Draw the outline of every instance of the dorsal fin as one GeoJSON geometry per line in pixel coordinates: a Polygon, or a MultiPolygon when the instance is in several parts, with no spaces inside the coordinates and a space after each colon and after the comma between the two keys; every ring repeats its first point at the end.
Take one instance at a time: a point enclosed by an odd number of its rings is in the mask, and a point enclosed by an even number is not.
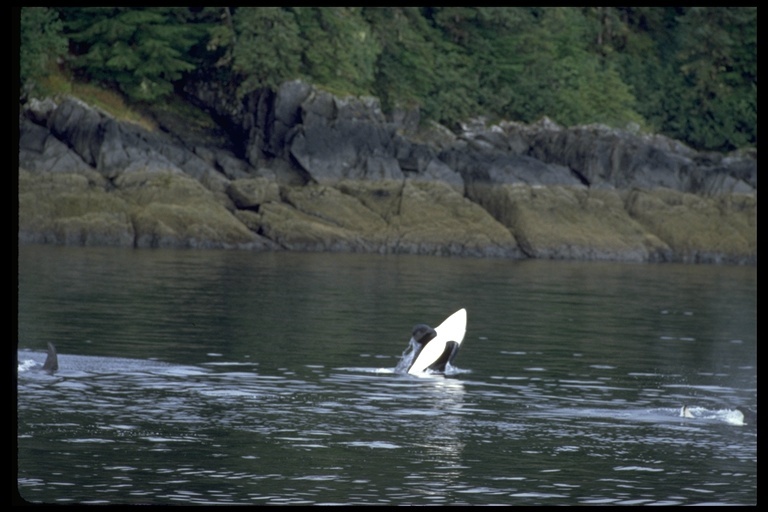
{"type": "Polygon", "coordinates": [[[42,369],[48,373],[52,374],[58,370],[58,362],[56,349],[54,345],[50,342],[48,342],[48,353],[42,369]]]}

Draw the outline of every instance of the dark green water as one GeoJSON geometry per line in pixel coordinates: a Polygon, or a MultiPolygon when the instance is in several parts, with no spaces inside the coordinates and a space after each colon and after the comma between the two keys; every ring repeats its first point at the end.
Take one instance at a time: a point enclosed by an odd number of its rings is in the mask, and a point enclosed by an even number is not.
{"type": "Polygon", "coordinates": [[[43,360],[46,341],[57,344],[61,370],[53,377],[27,370],[17,375],[18,491],[25,500],[48,503],[163,504],[507,504],[516,505],[643,504],[755,504],[757,500],[757,427],[732,424],[734,406],[757,407],[755,267],[659,265],[491,260],[397,256],[104,249],[24,246],[19,248],[18,329],[19,360],[43,360]],[[455,363],[461,371],[449,377],[415,378],[392,373],[416,322],[436,325],[461,306],[468,310],[467,335],[455,363]],[[697,419],[680,418],[682,404],[697,406],[697,419]]]}

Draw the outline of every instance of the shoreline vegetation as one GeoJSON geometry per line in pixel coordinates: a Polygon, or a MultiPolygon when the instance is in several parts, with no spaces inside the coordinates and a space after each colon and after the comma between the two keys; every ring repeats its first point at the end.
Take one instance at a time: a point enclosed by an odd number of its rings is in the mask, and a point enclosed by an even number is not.
{"type": "Polygon", "coordinates": [[[261,251],[331,251],[426,254],[483,257],[743,264],[757,264],[756,8],[642,7],[463,8],[443,7],[19,7],[19,79],[18,243],[138,247],[226,248],[261,251]]]}

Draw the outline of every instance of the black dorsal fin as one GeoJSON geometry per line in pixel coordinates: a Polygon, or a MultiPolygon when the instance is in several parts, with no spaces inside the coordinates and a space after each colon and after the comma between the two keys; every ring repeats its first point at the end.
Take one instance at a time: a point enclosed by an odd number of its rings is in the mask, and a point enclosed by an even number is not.
{"type": "Polygon", "coordinates": [[[42,369],[48,373],[52,374],[58,370],[58,361],[56,349],[54,345],[50,342],[48,342],[48,353],[44,364],[42,369]]]}

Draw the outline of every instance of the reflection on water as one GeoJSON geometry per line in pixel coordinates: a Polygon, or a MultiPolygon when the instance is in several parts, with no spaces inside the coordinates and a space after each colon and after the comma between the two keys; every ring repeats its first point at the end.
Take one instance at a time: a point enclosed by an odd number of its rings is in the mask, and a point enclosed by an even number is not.
{"type": "Polygon", "coordinates": [[[754,425],[734,425],[730,414],[737,405],[756,409],[756,284],[754,268],[524,262],[359,255],[250,254],[221,251],[144,251],[20,246],[18,361],[43,361],[46,341],[57,343],[60,369],[54,376],[28,370],[18,373],[18,490],[26,500],[50,503],[270,504],[755,504],[757,493],[757,431],[754,425]],[[393,372],[414,323],[436,324],[462,306],[469,311],[468,331],[452,375],[416,377],[393,372]],[[680,417],[681,405],[693,406],[694,418],[680,417]]]}

